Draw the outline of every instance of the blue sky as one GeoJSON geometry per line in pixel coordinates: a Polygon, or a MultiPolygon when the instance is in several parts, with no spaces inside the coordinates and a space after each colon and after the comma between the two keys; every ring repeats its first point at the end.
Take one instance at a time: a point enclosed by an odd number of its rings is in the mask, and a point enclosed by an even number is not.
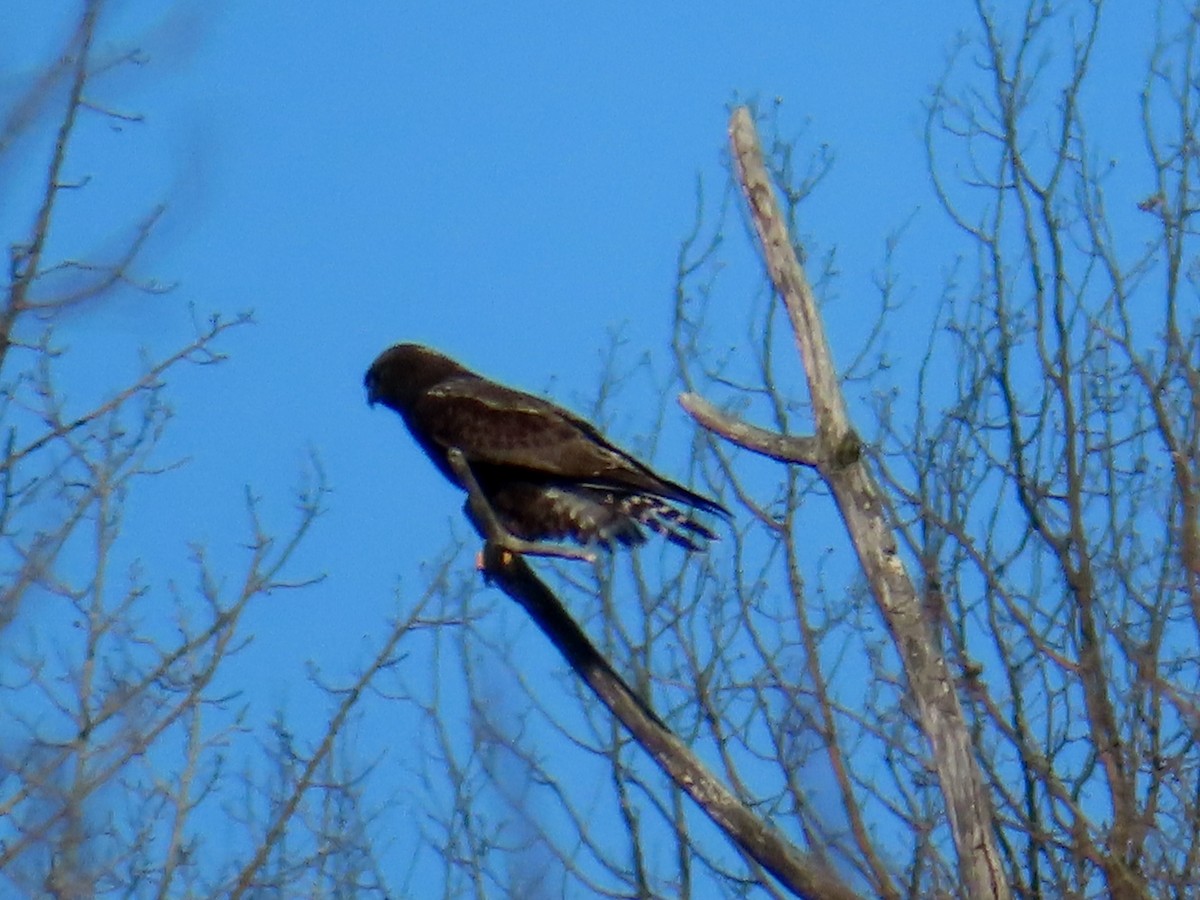
{"type": "MultiPolygon", "coordinates": [[[[136,369],[135,347],[168,347],[187,331],[190,312],[254,310],[258,325],[230,336],[227,365],[183,373],[171,394],[178,413],[165,448],[192,461],[145,497],[149,535],[205,542],[214,554],[237,553],[243,485],[250,484],[286,522],[287,500],[311,449],[320,455],[335,493],[305,559],[330,577],[321,588],[280,601],[300,607],[294,635],[273,620],[257,641],[337,659],[390,608],[392,587],[443,546],[461,502],[419,455],[396,419],[364,404],[360,376],[376,353],[397,340],[417,340],[440,347],[492,376],[581,405],[593,392],[609,330],[621,326],[632,348],[661,351],[667,336],[676,248],[693,221],[697,177],[703,177],[714,202],[722,189],[727,105],[738,98],[782,99],[784,127],[832,148],[839,162],[814,204],[813,233],[824,247],[836,245],[850,290],[861,289],[882,255],[882,238],[924,202],[919,104],[940,69],[959,22],[952,16],[933,29],[920,3],[896,4],[883,13],[853,15],[806,4],[760,4],[738,13],[713,5],[684,16],[662,10],[572,11],[538,3],[507,9],[366,3],[332,16],[323,8],[242,4],[154,26],[145,42],[151,62],[116,85],[110,100],[147,117],[134,136],[94,130],[77,150],[98,192],[112,192],[115,219],[164,198],[172,205],[141,272],[179,285],[166,297],[123,296],[72,321],[65,334],[80,353],[99,341],[102,372],[118,378],[136,369]]],[[[94,220],[80,222],[79,246],[96,246],[94,220]]],[[[105,385],[90,368],[77,396],[105,385]]],[[[681,412],[667,426],[687,429],[681,412]]]]}
{"type": "MultiPolygon", "coordinates": [[[[126,133],[92,127],[76,147],[77,172],[92,174],[86,211],[64,220],[64,246],[79,254],[107,246],[111,227],[95,220],[96,203],[112,205],[113,225],[165,198],[167,220],[140,269],[179,286],[158,299],[130,293],[72,317],[60,334],[75,349],[80,382],[70,388],[80,406],[137,370],[137,347],[166,350],[188,334],[190,312],[253,310],[258,324],[229,336],[227,365],[182,372],[171,393],[177,412],[163,454],[191,461],[134,498],[127,545],[159,579],[179,577],[193,539],[232,564],[244,543],[243,485],[263,495],[269,522],[286,528],[292,491],[311,451],[320,457],[334,493],[295,574],[327,573],[325,583],[259,609],[243,664],[255,677],[255,702],[296,704],[305,691],[303,661],[313,659],[332,675],[349,674],[363,661],[395,608],[394,588],[416,593],[422,561],[433,558],[460,524],[460,495],[440,480],[390,413],[364,405],[361,374],[379,351],[400,339],[431,343],[493,377],[582,406],[595,388],[608,332],[621,327],[634,356],[644,348],[665,355],[676,250],[692,221],[698,176],[714,200],[722,190],[727,106],[736,100],[780,101],[780,122],[808,148],[829,145],[836,168],[806,209],[805,226],[819,248],[835,247],[842,275],[829,316],[835,352],[852,353],[886,236],[911,218],[910,240],[902,250],[916,334],[923,337],[945,259],[933,251],[951,232],[929,194],[922,147],[923,104],[971,10],[971,4],[761,2],[688,6],[362,2],[341,4],[230,3],[213,13],[197,2],[181,17],[159,20],[132,2],[119,5],[111,37],[143,32],[150,64],[106,87],[108,102],[146,115],[126,133]]],[[[54,18],[75,4],[45,3],[0,45],[7,56],[0,91],[10,90],[60,37],[54,18]]],[[[1150,27],[1126,4],[1130,25],[1110,28],[1105,66],[1141,65],[1150,27]]],[[[684,443],[657,463],[668,474],[684,471],[684,443]]],[[[392,723],[366,724],[364,741],[384,744],[392,723]]],[[[1137,99],[1126,92],[1111,98],[1114,123],[1137,99]]],[[[667,429],[690,429],[682,412],[668,415],[667,429]]],[[[638,434],[616,432],[618,442],[634,444],[638,434]]]]}

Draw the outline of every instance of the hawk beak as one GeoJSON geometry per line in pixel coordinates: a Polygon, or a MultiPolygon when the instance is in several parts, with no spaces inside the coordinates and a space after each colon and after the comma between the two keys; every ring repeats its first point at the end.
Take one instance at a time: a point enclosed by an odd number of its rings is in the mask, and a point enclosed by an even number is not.
{"type": "Polygon", "coordinates": [[[377,380],[373,372],[368,372],[364,379],[364,386],[366,389],[368,406],[373,407],[379,400],[377,380]]]}

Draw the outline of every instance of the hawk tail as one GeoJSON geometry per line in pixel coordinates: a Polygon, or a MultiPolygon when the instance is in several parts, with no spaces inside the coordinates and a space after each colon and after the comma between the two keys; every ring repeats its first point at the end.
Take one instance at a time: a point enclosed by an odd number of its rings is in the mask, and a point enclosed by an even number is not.
{"type": "Polygon", "coordinates": [[[709,528],[659,497],[645,494],[631,494],[623,497],[618,501],[617,508],[620,514],[644,525],[670,541],[690,551],[697,551],[705,549],[707,542],[718,539],[718,535],[709,528]]]}

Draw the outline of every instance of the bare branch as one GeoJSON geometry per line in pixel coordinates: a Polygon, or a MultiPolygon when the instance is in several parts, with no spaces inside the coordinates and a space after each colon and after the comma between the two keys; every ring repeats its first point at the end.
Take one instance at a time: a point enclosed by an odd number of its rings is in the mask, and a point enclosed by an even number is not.
{"type": "Polygon", "coordinates": [[[822,465],[823,459],[820,455],[820,443],[816,438],[784,435],[761,429],[724,414],[714,405],[695,393],[683,393],[678,398],[680,404],[698,424],[736,445],[781,462],[805,465],[816,469],[822,465]]]}
{"type": "Polygon", "coordinates": [[[560,602],[521,558],[505,554],[499,545],[489,544],[485,551],[485,572],[513,599],[521,605],[576,672],[677,785],[691,797],[718,826],[733,841],[798,896],[818,900],[851,900],[858,896],[832,874],[810,860],[773,830],[765,821],[727,789],[620,678],[567,613],[560,602]]]}
{"type": "MultiPolygon", "coordinates": [[[[937,652],[916,591],[897,556],[882,494],[862,461],[821,469],[833,492],[876,600],[891,628],[921,715],[922,725],[932,747],[963,876],[974,897],[1006,898],[1010,894],[1001,856],[995,842],[990,799],[985,791],[959,701],[943,657],[937,652]]],[[[814,296],[787,231],[766,171],[750,111],[742,106],[731,115],[729,131],[738,176],[760,240],[768,272],[789,313],[810,385],[818,440],[822,443],[824,458],[838,460],[856,456],[845,451],[857,448],[814,296]]]]}

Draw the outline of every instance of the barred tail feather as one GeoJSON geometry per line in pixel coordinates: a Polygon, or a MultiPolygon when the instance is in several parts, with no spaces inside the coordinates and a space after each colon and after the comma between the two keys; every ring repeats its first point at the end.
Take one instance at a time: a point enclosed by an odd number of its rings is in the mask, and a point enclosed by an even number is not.
{"type": "Polygon", "coordinates": [[[660,498],[649,495],[627,495],[619,499],[617,508],[620,513],[643,524],[672,542],[690,551],[704,550],[706,542],[718,539],[718,535],[706,526],[660,498]]]}
{"type": "Polygon", "coordinates": [[[568,539],[584,544],[596,543],[609,547],[638,545],[645,541],[644,526],[689,551],[703,550],[708,541],[717,539],[717,534],[666,499],[647,493],[630,493],[583,485],[561,485],[524,481],[512,481],[497,485],[488,484],[485,490],[491,489],[489,499],[502,522],[512,533],[527,540],[568,539]]]}

